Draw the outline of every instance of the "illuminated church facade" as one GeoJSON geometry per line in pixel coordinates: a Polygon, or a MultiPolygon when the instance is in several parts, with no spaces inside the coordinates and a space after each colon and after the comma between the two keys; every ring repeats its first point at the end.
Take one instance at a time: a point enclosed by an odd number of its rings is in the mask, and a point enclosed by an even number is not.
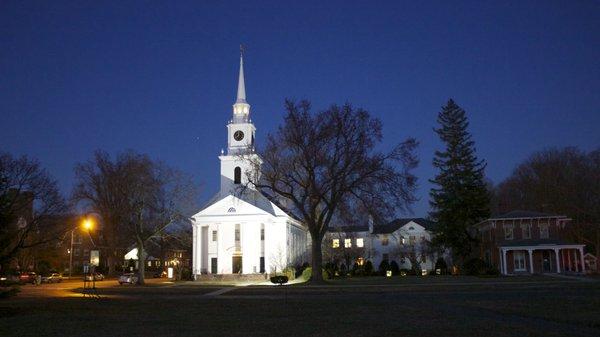
{"type": "Polygon", "coordinates": [[[308,232],[304,225],[288,215],[248,183],[248,177],[260,177],[260,169],[252,163],[260,162],[260,157],[255,151],[255,135],[256,129],[250,118],[250,106],[246,100],[243,59],[241,54],[237,95],[233,110],[233,115],[227,126],[227,152],[221,151],[220,159],[220,189],[206,205],[203,209],[192,217],[193,237],[192,267],[195,277],[208,274],[262,274],[280,271],[286,267],[305,262],[308,246],[308,232]]]}

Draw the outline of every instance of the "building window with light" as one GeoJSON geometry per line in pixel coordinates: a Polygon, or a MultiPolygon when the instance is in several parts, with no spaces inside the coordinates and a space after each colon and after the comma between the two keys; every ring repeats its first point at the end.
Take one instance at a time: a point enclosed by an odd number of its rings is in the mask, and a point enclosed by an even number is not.
{"type": "Polygon", "coordinates": [[[504,232],[505,240],[512,240],[513,238],[513,226],[511,225],[504,225],[504,232]]]}
{"type": "Polygon", "coordinates": [[[548,239],[549,237],[549,229],[548,224],[541,224],[540,227],[540,238],[543,239],[548,239]]]}
{"type": "Polygon", "coordinates": [[[351,248],[352,246],[352,240],[350,239],[345,239],[344,242],[344,247],[347,248],[351,248]]]}
{"type": "Polygon", "coordinates": [[[339,239],[333,239],[332,242],[332,248],[339,248],[340,243],[339,239]]]}
{"type": "Polygon", "coordinates": [[[364,243],[363,238],[357,238],[356,241],[356,246],[360,248],[364,247],[364,243]]]}

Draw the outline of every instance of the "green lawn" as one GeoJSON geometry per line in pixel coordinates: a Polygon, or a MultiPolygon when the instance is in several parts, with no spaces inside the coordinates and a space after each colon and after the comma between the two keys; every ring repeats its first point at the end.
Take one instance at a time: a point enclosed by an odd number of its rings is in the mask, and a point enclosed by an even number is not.
{"type": "Polygon", "coordinates": [[[203,295],[221,288],[187,283],[165,286],[137,287],[117,287],[98,290],[103,297],[99,300],[83,299],[69,289],[70,297],[23,297],[0,302],[0,336],[19,336],[30,335],[57,336],[86,334],[118,336],[145,336],[150,335],[173,336],[270,336],[274,335],[299,336],[600,336],[600,282],[585,282],[544,277],[524,277],[487,279],[455,277],[359,278],[334,281],[325,286],[298,285],[281,287],[252,286],[238,287],[219,296],[209,297],[203,295]]]}

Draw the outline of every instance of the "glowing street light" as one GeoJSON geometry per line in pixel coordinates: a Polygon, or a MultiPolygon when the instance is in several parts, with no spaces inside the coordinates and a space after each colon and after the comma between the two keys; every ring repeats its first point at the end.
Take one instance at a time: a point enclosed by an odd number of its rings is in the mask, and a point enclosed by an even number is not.
{"type": "Polygon", "coordinates": [[[82,224],[82,227],[86,230],[90,231],[93,227],[94,225],[93,221],[89,218],[85,218],[82,224]]]}

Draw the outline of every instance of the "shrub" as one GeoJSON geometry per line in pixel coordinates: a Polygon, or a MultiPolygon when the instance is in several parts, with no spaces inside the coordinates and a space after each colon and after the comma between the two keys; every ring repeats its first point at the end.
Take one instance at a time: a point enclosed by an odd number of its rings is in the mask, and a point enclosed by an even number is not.
{"type": "Polygon", "coordinates": [[[365,263],[364,268],[364,273],[367,277],[368,276],[372,275],[373,271],[373,265],[371,261],[369,260],[368,259],[365,263]]]}
{"type": "Polygon", "coordinates": [[[485,274],[485,272],[487,268],[486,264],[482,259],[478,258],[471,258],[465,262],[463,266],[463,270],[465,275],[473,275],[471,276],[481,275],[485,274]]]}
{"type": "Polygon", "coordinates": [[[288,278],[287,276],[283,275],[278,275],[270,278],[270,281],[275,284],[279,284],[281,285],[287,283],[289,279],[288,278]]]}
{"type": "Polygon", "coordinates": [[[339,271],[341,277],[345,277],[346,276],[348,271],[346,266],[343,262],[340,266],[339,271]]]}
{"type": "Polygon", "coordinates": [[[386,275],[386,271],[389,270],[390,270],[390,265],[388,261],[389,260],[382,260],[379,266],[379,273],[384,276],[386,275]]]}
{"type": "Polygon", "coordinates": [[[330,279],[334,278],[335,274],[337,270],[337,265],[331,262],[327,262],[323,268],[323,272],[325,273],[326,272],[328,277],[326,278],[330,279]]]}
{"type": "Polygon", "coordinates": [[[390,264],[390,268],[392,272],[392,275],[397,276],[395,275],[399,275],[399,270],[400,272],[399,266],[396,261],[393,260],[390,264]]]}
{"type": "MultiPolygon", "coordinates": [[[[299,277],[304,281],[309,281],[312,275],[312,267],[308,267],[304,269],[302,275],[299,277]]],[[[330,279],[331,278],[325,268],[323,268],[322,272],[322,276],[324,280],[330,279]]]]}
{"type": "Polygon", "coordinates": [[[296,272],[295,268],[291,267],[286,267],[282,272],[283,275],[287,276],[288,280],[291,280],[295,278],[296,272]]]}
{"type": "Polygon", "coordinates": [[[447,265],[445,260],[441,257],[439,257],[436,262],[435,265],[435,270],[440,270],[442,275],[446,274],[447,272],[447,265]]]}

